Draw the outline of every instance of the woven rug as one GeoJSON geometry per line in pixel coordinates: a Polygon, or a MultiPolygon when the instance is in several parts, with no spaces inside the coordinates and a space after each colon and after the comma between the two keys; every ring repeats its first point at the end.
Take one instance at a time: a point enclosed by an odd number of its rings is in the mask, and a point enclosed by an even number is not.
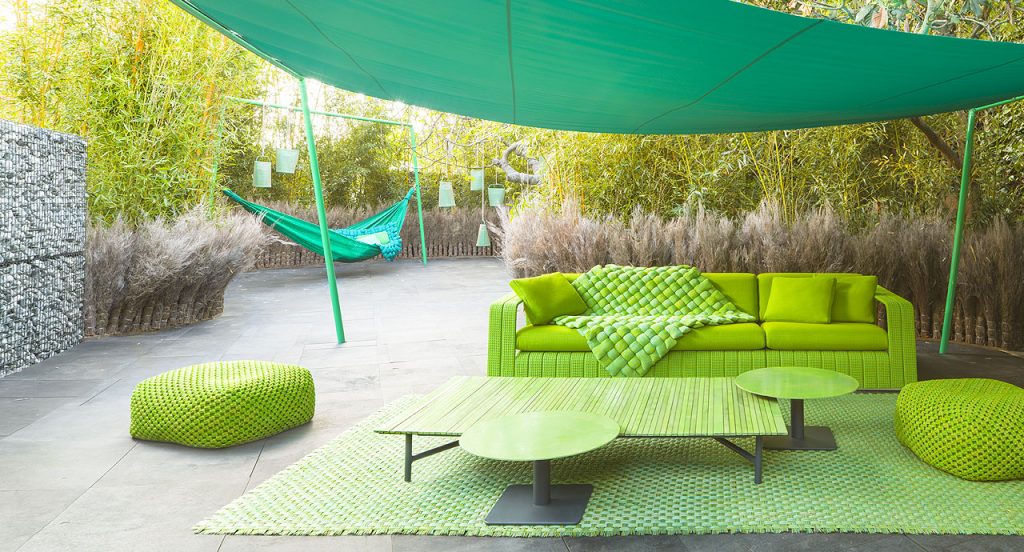
{"type": "MultiPolygon", "coordinates": [[[[622,439],[589,454],[553,462],[554,483],[592,483],[596,490],[579,526],[507,527],[484,525],[486,514],[508,484],[530,482],[531,465],[481,460],[457,448],[414,463],[412,484],[402,481],[403,436],[374,434],[378,422],[416,397],[401,399],[279,473],[196,526],[196,532],[223,534],[297,535],[398,534],[508,536],[593,536],[739,532],[844,532],[982,534],[1024,534],[1024,481],[989,483],[967,482],[926,466],[896,441],[893,428],[895,394],[861,394],[806,403],[808,423],[828,425],[834,429],[840,448],[832,452],[766,451],[763,484],[754,485],[752,466],[711,439],[622,439]]],[[[416,451],[442,443],[445,439],[415,438],[416,451]]]]}

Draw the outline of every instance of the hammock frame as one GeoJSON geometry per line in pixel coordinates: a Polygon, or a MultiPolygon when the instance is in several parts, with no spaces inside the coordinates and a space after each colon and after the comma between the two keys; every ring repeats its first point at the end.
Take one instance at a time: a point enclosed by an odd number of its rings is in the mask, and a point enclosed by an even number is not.
{"type": "MultiPolygon", "coordinates": [[[[419,228],[419,238],[423,265],[427,265],[427,258],[415,128],[411,123],[314,110],[309,107],[306,79],[289,71],[298,79],[301,103],[300,107],[288,106],[225,95],[226,100],[268,108],[285,110],[302,113],[317,211],[320,234],[320,248],[311,242],[302,246],[324,255],[337,341],[339,345],[346,342],[337,284],[332,243],[336,243],[340,235],[344,235],[344,229],[336,231],[328,227],[314,133],[312,125],[312,115],[316,115],[403,127],[408,129],[414,179],[414,185],[402,200],[391,209],[406,203],[415,195],[419,228]]],[[[211,167],[211,176],[209,194],[209,204],[212,211],[218,187],[217,182],[223,130],[223,110],[218,120],[214,157],[211,167]]],[[[368,251],[360,259],[338,259],[348,262],[352,262],[372,257],[368,251]]],[[[354,241],[342,237],[347,242],[354,241]]]]}

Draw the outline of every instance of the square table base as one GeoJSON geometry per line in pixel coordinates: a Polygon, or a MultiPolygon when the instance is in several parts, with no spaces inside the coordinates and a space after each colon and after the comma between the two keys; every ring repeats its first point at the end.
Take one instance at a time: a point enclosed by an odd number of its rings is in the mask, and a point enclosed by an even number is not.
{"type": "Polygon", "coordinates": [[[829,451],[838,449],[832,430],[828,427],[818,426],[805,426],[803,430],[803,438],[797,438],[791,435],[781,436],[770,436],[764,437],[763,449],[778,450],[810,450],[829,451]]]}
{"type": "Polygon", "coordinates": [[[537,505],[534,500],[534,487],[530,485],[513,485],[508,487],[491,510],[485,521],[489,525],[575,525],[580,522],[585,511],[594,487],[588,484],[566,484],[550,486],[550,500],[547,504],[537,505]]]}

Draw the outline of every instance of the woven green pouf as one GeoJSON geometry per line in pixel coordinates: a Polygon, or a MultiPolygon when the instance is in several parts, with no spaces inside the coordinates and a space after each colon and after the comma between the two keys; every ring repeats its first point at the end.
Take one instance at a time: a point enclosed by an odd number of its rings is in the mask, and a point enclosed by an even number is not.
{"type": "Polygon", "coordinates": [[[308,422],[312,419],[315,406],[314,386],[310,372],[299,366],[260,361],[246,360],[200,364],[170,371],[147,379],[136,385],[131,398],[131,435],[138,439],[169,442],[202,448],[221,448],[261,439],[308,422]]]}
{"type": "Polygon", "coordinates": [[[896,403],[895,426],[898,439],[927,464],[967,480],[992,481],[1024,478],[1024,389],[996,380],[977,378],[964,379],[932,380],[908,384],[901,390],[896,403]]]}

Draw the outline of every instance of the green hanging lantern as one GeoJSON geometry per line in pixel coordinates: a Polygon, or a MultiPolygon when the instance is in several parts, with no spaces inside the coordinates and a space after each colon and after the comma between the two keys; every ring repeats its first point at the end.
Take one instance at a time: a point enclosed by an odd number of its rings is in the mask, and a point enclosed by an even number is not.
{"type": "Polygon", "coordinates": [[[293,174],[295,171],[299,154],[299,150],[290,148],[276,148],[276,158],[275,169],[278,173],[289,174],[293,174]]]}
{"type": "Polygon", "coordinates": [[[485,223],[482,222],[479,226],[478,235],[476,246],[479,247],[490,247],[491,243],[488,231],[485,223]]]}
{"type": "Polygon", "coordinates": [[[452,183],[448,181],[442,181],[439,183],[438,194],[438,206],[442,208],[450,208],[456,206],[453,187],[452,183]]]}
{"type": "Polygon", "coordinates": [[[499,207],[504,205],[505,189],[504,187],[492,187],[494,186],[488,188],[488,202],[491,207],[499,207]]]}
{"type": "Polygon", "coordinates": [[[470,190],[473,191],[482,192],[484,187],[484,169],[480,168],[475,168],[470,170],[471,181],[470,186],[470,190]]]}
{"type": "Polygon", "coordinates": [[[272,169],[270,161],[263,161],[258,159],[254,161],[253,178],[253,187],[258,188],[271,188],[271,171],[272,169]]]}

